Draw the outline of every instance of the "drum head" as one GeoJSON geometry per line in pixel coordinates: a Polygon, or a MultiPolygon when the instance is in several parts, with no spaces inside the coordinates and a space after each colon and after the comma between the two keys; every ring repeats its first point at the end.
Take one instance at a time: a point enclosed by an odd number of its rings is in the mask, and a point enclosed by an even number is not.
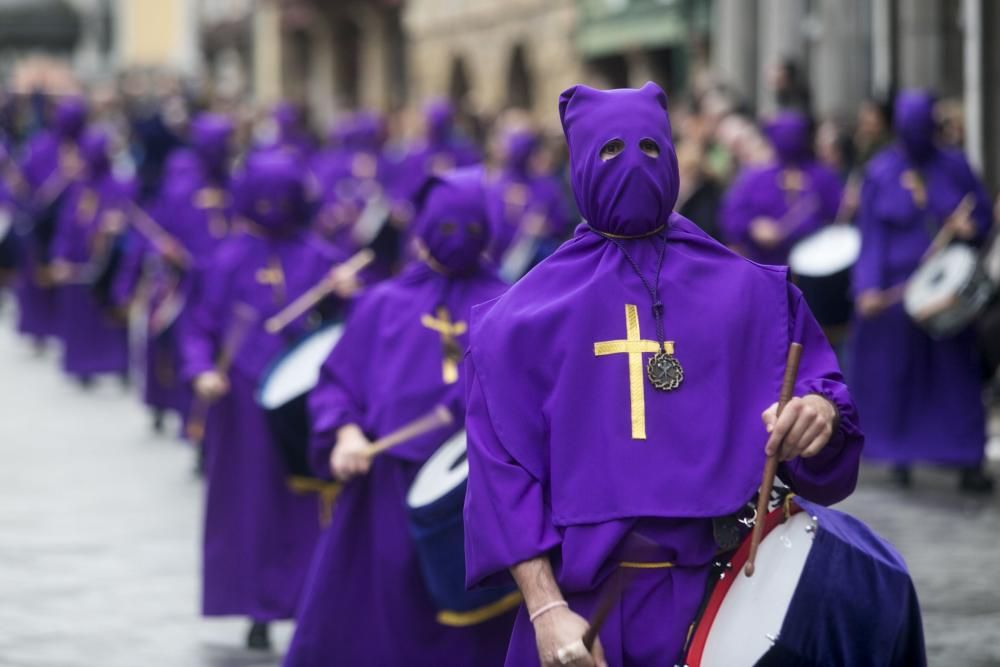
{"type": "Polygon", "coordinates": [[[815,534],[813,519],[807,512],[798,512],[783,523],[776,523],[784,509],[779,508],[768,516],[769,529],[759,547],[753,577],[747,577],[743,571],[749,549],[749,535],[734,556],[731,569],[714,590],[694,636],[688,662],[693,667],[749,667],[757,663],[771,647],[780,631],[812,546],[815,534]]]}
{"type": "Polygon", "coordinates": [[[410,488],[407,497],[407,505],[411,508],[417,508],[429,505],[440,499],[467,481],[469,465],[466,456],[466,432],[462,430],[450,438],[432,455],[422,467],[410,488]]]}
{"type": "Polygon", "coordinates": [[[343,325],[339,323],[326,326],[310,334],[280,358],[265,375],[258,394],[258,404],[267,411],[281,406],[313,389],[318,381],[321,368],[343,333],[343,325]]]}
{"type": "Polygon", "coordinates": [[[853,226],[845,224],[833,224],[826,227],[804,239],[794,246],[789,257],[789,266],[795,275],[810,277],[820,277],[832,275],[848,269],[856,263],[860,254],[861,238],[859,231],[853,226]]]}
{"type": "Polygon", "coordinates": [[[8,235],[11,231],[13,226],[13,216],[11,210],[7,206],[0,204],[0,242],[2,242],[8,235]]]}
{"type": "Polygon", "coordinates": [[[912,317],[916,317],[930,306],[947,302],[958,295],[974,274],[977,266],[977,255],[971,247],[959,243],[945,248],[928,259],[914,274],[909,283],[904,296],[904,308],[912,317]]]}

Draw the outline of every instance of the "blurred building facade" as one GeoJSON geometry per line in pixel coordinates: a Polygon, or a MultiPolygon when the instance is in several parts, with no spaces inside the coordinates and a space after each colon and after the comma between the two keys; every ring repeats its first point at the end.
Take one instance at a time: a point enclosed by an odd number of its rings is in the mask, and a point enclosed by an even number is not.
{"type": "Polygon", "coordinates": [[[0,74],[7,75],[18,61],[37,52],[60,58],[90,81],[126,69],[159,67],[207,79],[216,94],[268,103],[284,97],[306,104],[317,121],[348,108],[398,109],[434,96],[450,96],[467,112],[489,119],[507,107],[525,108],[549,129],[557,128],[556,101],[559,92],[576,81],[602,86],[638,85],[650,79],[661,83],[676,101],[714,81],[737,94],[751,112],[766,114],[775,109],[775,65],[784,59],[796,64],[807,88],[813,112],[849,123],[862,100],[904,87],[927,87],[961,102],[968,153],[994,186],[1000,184],[1000,89],[985,85],[1000,73],[1000,42],[986,38],[1000,31],[1000,4],[991,0],[0,0],[0,74]]]}

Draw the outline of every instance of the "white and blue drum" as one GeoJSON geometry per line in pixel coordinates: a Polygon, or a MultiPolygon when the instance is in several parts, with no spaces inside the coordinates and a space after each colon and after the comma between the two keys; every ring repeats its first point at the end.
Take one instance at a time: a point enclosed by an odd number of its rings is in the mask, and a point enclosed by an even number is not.
{"type": "Polygon", "coordinates": [[[789,266],[796,282],[816,319],[822,326],[829,327],[848,324],[853,312],[853,301],[851,295],[851,270],[860,256],[861,240],[859,231],[853,226],[845,224],[831,224],[805,238],[794,246],[789,257],[789,266]]]}
{"type": "Polygon", "coordinates": [[[343,323],[329,323],[309,334],[282,354],[264,374],[257,393],[257,402],[265,412],[270,431],[281,452],[291,477],[314,477],[308,462],[308,448],[310,428],[307,406],[307,395],[318,383],[321,368],[343,333],[343,323]]]}
{"type": "Polygon", "coordinates": [[[468,462],[466,456],[466,434],[464,430],[450,437],[422,467],[410,488],[407,498],[410,531],[415,543],[423,576],[429,592],[439,611],[437,619],[442,624],[453,626],[467,626],[483,622],[501,615],[517,607],[522,599],[515,587],[502,587],[471,591],[466,591],[463,510],[468,474],[468,462]]]}

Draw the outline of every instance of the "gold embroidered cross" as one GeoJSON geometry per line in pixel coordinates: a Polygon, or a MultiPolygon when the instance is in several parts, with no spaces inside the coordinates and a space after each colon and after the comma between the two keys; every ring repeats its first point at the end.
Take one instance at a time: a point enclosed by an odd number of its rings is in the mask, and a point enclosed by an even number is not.
{"type": "Polygon", "coordinates": [[[443,358],[442,373],[443,379],[446,384],[454,384],[458,379],[458,364],[462,351],[454,337],[464,334],[467,329],[467,324],[463,321],[452,322],[449,312],[445,306],[438,306],[436,318],[429,314],[423,314],[421,318],[422,325],[439,333],[441,337],[443,358]]]}
{"type": "Polygon", "coordinates": [[[277,258],[270,258],[268,267],[258,269],[255,275],[256,281],[260,284],[273,286],[275,302],[279,304],[284,303],[285,299],[285,277],[280,262],[277,258]]]}
{"type": "Polygon", "coordinates": [[[927,198],[926,189],[922,179],[916,171],[912,170],[905,170],[900,177],[900,182],[903,188],[909,191],[915,203],[920,208],[926,207],[927,198]]]}
{"type": "MultiPolygon", "coordinates": [[[[603,356],[617,354],[628,354],[632,438],[638,440],[646,440],[643,371],[642,353],[654,354],[660,351],[660,345],[655,341],[641,339],[636,305],[625,304],[626,324],[626,339],[594,342],[594,356],[603,356]]],[[[664,350],[669,356],[674,354],[674,341],[666,341],[663,345],[664,350]]]]}

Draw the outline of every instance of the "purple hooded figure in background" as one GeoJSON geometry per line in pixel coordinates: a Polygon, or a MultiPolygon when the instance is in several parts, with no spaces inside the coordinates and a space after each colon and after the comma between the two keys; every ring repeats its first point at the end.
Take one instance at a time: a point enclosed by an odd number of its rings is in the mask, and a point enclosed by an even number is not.
{"type": "Polygon", "coordinates": [[[826,339],[783,268],[756,265],[730,252],[673,210],[678,193],[678,173],[664,91],[649,82],[640,89],[600,91],[580,85],[563,92],[559,111],[569,149],[573,191],[586,225],[498,299],[473,309],[466,368],[469,477],[465,511],[467,573],[470,587],[511,582],[512,572],[535,567],[554,597],[543,598],[519,576],[525,600],[515,624],[506,665],[520,667],[539,664],[539,646],[555,654],[552,631],[580,629],[566,644],[583,635],[604,583],[622,567],[638,567],[599,635],[609,665],[680,665],[685,638],[702,599],[711,564],[719,549],[713,534],[713,518],[733,514],[756,494],[765,460],[763,410],[772,420],[790,342],[802,342],[804,349],[793,403],[820,411],[831,438],[812,458],[793,457],[781,464],[779,474],[798,494],[823,504],[838,502],[854,489],[863,439],[853,404],[826,339]],[[534,625],[528,616],[552,601],[543,623],[534,625]]]}
{"type": "Polygon", "coordinates": [[[105,273],[113,271],[133,194],[131,185],[117,179],[111,171],[108,134],[93,128],[86,133],[80,143],[80,152],[85,165],[83,176],[69,187],[61,205],[52,246],[52,272],[56,285],[60,332],[64,347],[63,368],[69,374],[85,382],[96,374],[111,373],[126,376],[128,371],[128,337],[124,317],[96,291],[98,280],[112,278],[105,273]]]}
{"type": "MultiPolygon", "coordinates": [[[[451,102],[438,98],[425,106],[425,126],[423,139],[415,143],[399,162],[392,165],[394,175],[392,188],[394,201],[410,203],[429,176],[445,173],[450,169],[478,164],[481,159],[479,151],[468,141],[455,132],[455,113],[451,102]]],[[[408,218],[406,212],[401,212],[400,216],[408,218]]]]}
{"type": "Polygon", "coordinates": [[[282,101],[275,105],[272,111],[270,120],[272,124],[274,136],[260,148],[264,150],[278,150],[289,151],[296,159],[308,160],[313,152],[314,147],[303,121],[302,114],[298,106],[288,101],[282,101]]]}
{"type": "Polygon", "coordinates": [[[60,200],[65,192],[67,183],[78,177],[83,167],[78,145],[79,139],[86,123],[87,108],[83,98],[71,97],[60,101],[55,109],[52,127],[35,136],[26,147],[22,170],[30,192],[30,200],[27,205],[32,212],[33,225],[23,240],[16,290],[19,307],[18,331],[33,338],[38,344],[47,337],[57,335],[59,327],[55,291],[48,286],[47,268],[60,200]]]}
{"type": "Polygon", "coordinates": [[[843,187],[837,174],[814,158],[812,150],[810,120],[804,115],[793,110],[779,113],[766,127],[765,131],[775,153],[775,162],[763,167],[751,167],[740,174],[725,196],[721,210],[720,225],[726,242],[751,259],[766,264],[787,264],[789,251],[795,243],[833,220],[838,213],[843,187]]]}
{"type": "Polygon", "coordinates": [[[540,145],[540,138],[536,132],[527,128],[510,129],[505,135],[501,173],[490,189],[491,220],[493,231],[489,255],[499,266],[502,277],[511,282],[515,281],[546,256],[550,254],[569,231],[569,211],[558,179],[550,175],[537,173],[531,162],[540,145]]]}
{"type": "Polygon", "coordinates": [[[438,620],[438,613],[424,581],[407,518],[406,496],[421,465],[452,433],[444,427],[381,454],[367,465],[355,466],[370,442],[426,414],[438,405],[447,405],[459,421],[464,413],[464,383],[459,370],[471,306],[496,297],[505,287],[480,260],[489,235],[481,170],[468,168],[432,180],[421,193],[412,232],[419,256],[396,277],[374,287],[360,299],[347,320],[345,333],[322,369],[321,380],[309,398],[312,426],[312,462],[315,472],[329,479],[333,467],[345,481],[330,524],[321,536],[297,619],[297,629],[285,663],[289,667],[318,667],[334,663],[348,665],[401,665],[437,667],[502,664],[512,620],[509,608],[462,628],[438,620]]]}
{"type": "Polygon", "coordinates": [[[977,348],[972,328],[942,340],[934,340],[910,319],[899,300],[890,295],[916,271],[935,236],[966,196],[975,203],[960,235],[971,244],[983,242],[991,224],[991,207],[982,184],[961,152],[936,146],[932,98],[925,92],[907,91],[897,97],[894,118],[897,142],[877,155],[868,165],[862,189],[857,223],[862,235],[861,253],[852,278],[858,316],[852,336],[849,374],[868,437],[865,456],[895,464],[898,482],[910,484],[909,464],[920,461],[960,467],[962,488],[971,491],[990,491],[993,482],[982,473],[986,436],[977,348]]]}
{"type": "Polygon", "coordinates": [[[154,429],[161,430],[166,411],[175,411],[184,418],[190,404],[190,387],[180,378],[177,336],[190,276],[188,272],[194,270],[180,236],[174,234],[177,228],[172,199],[178,190],[183,190],[185,180],[198,178],[200,165],[198,157],[190,148],[174,150],[167,159],[163,171],[164,182],[175,190],[172,196],[166,187],[147,206],[146,213],[171,235],[171,239],[154,241],[133,229],[128,235],[122,265],[114,281],[114,301],[124,311],[139,294],[139,285],[144,284],[145,307],[148,316],[144,347],[139,362],[142,372],[143,400],[152,411],[154,429]]]}
{"type": "Polygon", "coordinates": [[[225,240],[209,263],[190,315],[185,318],[181,333],[182,372],[202,400],[215,400],[208,416],[204,439],[207,492],[205,513],[202,611],[206,616],[241,615],[254,620],[248,642],[252,648],[268,646],[266,622],[293,617],[319,530],[319,521],[315,497],[295,493],[286,484],[286,468],[254,395],[264,371],[291,341],[310,330],[310,319],[304,314],[278,335],[267,332],[263,323],[321,280],[338,258],[320,248],[307,230],[303,169],[295,158],[281,151],[255,152],[234,184],[234,201],[246,229],[225,240]],[[215,367],[219,354],[232,354],[233,363],[227,375],[215,367]]]}

